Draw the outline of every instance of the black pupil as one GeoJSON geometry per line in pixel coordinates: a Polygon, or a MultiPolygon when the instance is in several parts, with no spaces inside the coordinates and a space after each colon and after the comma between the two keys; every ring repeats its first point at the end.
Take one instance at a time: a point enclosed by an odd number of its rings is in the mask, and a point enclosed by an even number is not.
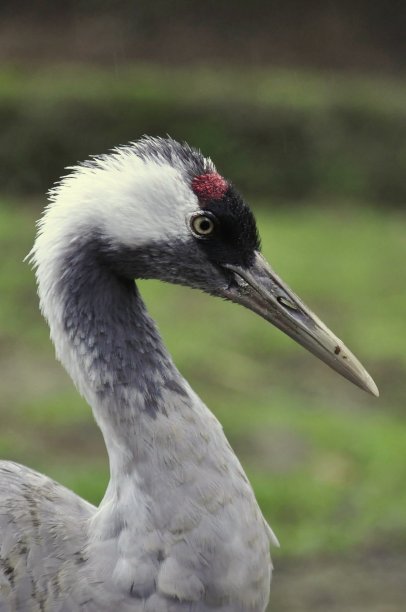
{"type": "Polygon", "coordinates": [[[204,232],[209,231],[211,228],[211,222],[209,219],[205,218],[202,218],[200,222],[200,230],[204,232]]]}

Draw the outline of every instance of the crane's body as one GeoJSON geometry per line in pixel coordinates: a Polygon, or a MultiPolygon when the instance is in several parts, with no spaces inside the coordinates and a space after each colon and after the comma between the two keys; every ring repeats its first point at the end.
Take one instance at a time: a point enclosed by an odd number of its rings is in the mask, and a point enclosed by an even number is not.
{"type": "MultiPolygon", "coordinates": [[[[95,611],[192,612],[264,612],[268,602],[271,570],[269,545],[277,540],[262,516],[251,487],[217,420],[178,372],[143,304],[133,278],[155,278],[193,286],[248,306],[266,318],[264,295],[257,286],[269,273],[260,254],[254,218],[234,189],[216,172],[212,162],[190,148],[170,140],[146,139],[76,168],[52,191],[50,204],[42,220],[31,258],[36,268],[41,309],[48,322],[58,357],[91,407],[105,440],[110,466],[110,482],[101,504],[97,509],[53,481],[26,468],[7,462],[0,463],[0,612],[45,610],[55,612],[95,611]]],[[[313,318],[311,335],[323,335],[324,344],[339,343],[345,358],[321,356],[345,375],[371,391],[373,384],[343,344],[313,318]]],[[[278,317],[275,323],[294,338],[309,312],[272,272],[271,279],[288,311],[289,326],[278,317]]],[[[314,352],[321,350],[308,340],[296,338],[314,352]]]]}

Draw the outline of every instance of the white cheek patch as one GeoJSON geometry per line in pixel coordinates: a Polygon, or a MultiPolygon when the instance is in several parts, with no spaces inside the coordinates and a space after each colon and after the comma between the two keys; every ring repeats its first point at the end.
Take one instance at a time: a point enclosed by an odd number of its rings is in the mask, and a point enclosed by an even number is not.
{"type": "Polygon", "coordinates": [[[163,161],[144,161],[128,150],[122,149],[117,153],[98,160],[94,166],[81,166],[74,168],[74,172],[63,179],[60,185],[50,192],[51,202],[40,223],[40,227],[46,225],[46,237],[40,233],[36,243],[35,251],[42,250],[47,251],[56,249],[69,235],[71,240],[92,230],[103,234],[113,243],[130,247],[182,238],[187,239],[190,234],[187,222],[188,215],[199,208],[198,201],[181,172],[163,161]]]}
{"type": "Polygon", "coordinates": [[[109,176],[108,180],[114,182],[115,187],[108,190],[110,200],[104,202],[103,213],[100,217],[105,234],[115,243],[130,247],[182,238],[186,240],[189,236],[189,230],[186,221],[188,214],[198,208],[197,199],[178,170],[170,166],[152,162],[146,162],[136,159],[136,168],[121,169],[116,176],[109,176]]]}

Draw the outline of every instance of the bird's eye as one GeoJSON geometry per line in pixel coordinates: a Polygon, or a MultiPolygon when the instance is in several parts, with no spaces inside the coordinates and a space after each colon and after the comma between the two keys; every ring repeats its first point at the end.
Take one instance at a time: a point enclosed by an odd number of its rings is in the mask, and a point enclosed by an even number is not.
{"type": "Polygon", "coordinates": [[[215,227],[214,220],[207,214],[203,214],[199,213],[194,215],[193,215],[190,221],[191,228],[194,234],[198,237],[205,237],[210,235],[213,231],[215,227]]]}

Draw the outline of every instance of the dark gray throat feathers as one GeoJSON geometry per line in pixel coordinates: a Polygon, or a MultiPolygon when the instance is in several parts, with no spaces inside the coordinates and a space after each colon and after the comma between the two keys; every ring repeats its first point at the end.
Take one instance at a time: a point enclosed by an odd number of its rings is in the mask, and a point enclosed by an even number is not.
{"type": "Polygon", "coordinates": [[[153,320],[149,317],[137,287],[133,280],[118,275],[103,254],[103,246],[98,238],[88,238],[80,244],[76,242],[65,252],[61,262],[61,273],[57,290],[62,297],[63,327],[69,342],[75,351],[85,379],[101,406],[116,403],[116,408],[109,418],[121,428],[127,424],[123,420],[128,419],[132,421],[142,414],[149,418],[156,418],[157,414],[166,410],[162,400],[162,392],[167,389],[185,396],[182,379],[164,346],[153,320]]]}

